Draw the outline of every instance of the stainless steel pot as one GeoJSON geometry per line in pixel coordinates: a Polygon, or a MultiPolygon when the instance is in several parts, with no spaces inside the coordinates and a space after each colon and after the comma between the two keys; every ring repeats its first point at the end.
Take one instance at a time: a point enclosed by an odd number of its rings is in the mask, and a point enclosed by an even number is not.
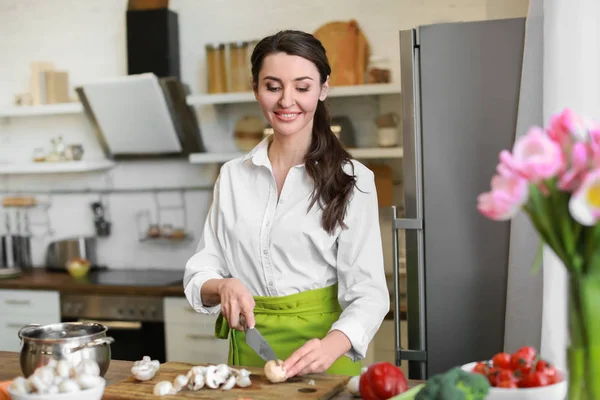
{"type": "Polygon", "coordinates": [[[108,369],[111,357],[110,345],[115,339],[106,336],[107,327],[97,323],[71,322],[46,325],[30,324],[20,329],[18,335],[22,343],[20,355],[20,366],[25,377],[30,376],[38,367],[46,365],[50,359],[59,360],[64,357],[71,362],[76,364],[85,359],[95,360],[100,368],[100,376],[104,375],[108,369]]]}

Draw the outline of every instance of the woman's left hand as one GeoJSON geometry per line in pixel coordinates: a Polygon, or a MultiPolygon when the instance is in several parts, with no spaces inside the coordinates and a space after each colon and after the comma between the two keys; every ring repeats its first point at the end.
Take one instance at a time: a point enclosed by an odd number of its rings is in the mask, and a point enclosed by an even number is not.
{"type": "Polygon", "coordinates": [[[323,340],[317,339],[315,338],[310,340],[297,350],[286,360],[284,362],[283,366],[287,374],[288,378],[298,375],[303,375],[311,373],[319,373],[324,372],[334,363],[338,356],[331,354],[331,348],[327,349],[323,344],[323,340]]]}
{"type": "Polygon", "coordinates": [[[287,374],[288,378],[298,375],[304,375],[312,373],[320,373],[324,372],[341,356],[351,349],[351,343],[346,335],[339,331],[333,330],[322,340],[316,338],[308,341],[301,347],[294,352],[287,360],[285,360],[283,366],[287,374]]]}

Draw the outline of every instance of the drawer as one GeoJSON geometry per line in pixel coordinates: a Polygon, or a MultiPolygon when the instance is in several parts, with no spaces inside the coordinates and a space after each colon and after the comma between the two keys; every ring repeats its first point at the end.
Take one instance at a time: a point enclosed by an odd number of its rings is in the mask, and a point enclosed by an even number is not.
{"type": "Polygon", "coordinates": [[[214,335],[214,328],[218,315],[201,314],[195,311],[189,304],[185,298],[164,298],[164,316],[166,325],[179,324],[187,326],[194,329],[195,333],[210,335],[214,335]]]}
{"type": "Polygon", "coordinates": [[[28,324],[38,324],[43,325],[57,323],[57,320],[50,316],[29,316],[25,315],[5,316],[5,315],[0,318],[0,351],[8,351],[19,352],[21,348],[20,341],[18,334],[19,330],[24,326],[28,324]]]}
{"type": "Polygon", "coordinates": [[[186,325],[174,324],[166,325],[166,353],[167,361],[177,361],[186,362],[194,364],[207,363],[213,363],[218,364],[227,362],[229,347],[229,341],[215,338],[213,334],[205,334],[193,329],[186,325]]]}
{"type": "Polygon", "coordinates": [[[60,301],[59,292],[55,291],[10,290],[0,290],[0,315],[44,315],[53,316],[55,324],[60,322],[60,301]]]}

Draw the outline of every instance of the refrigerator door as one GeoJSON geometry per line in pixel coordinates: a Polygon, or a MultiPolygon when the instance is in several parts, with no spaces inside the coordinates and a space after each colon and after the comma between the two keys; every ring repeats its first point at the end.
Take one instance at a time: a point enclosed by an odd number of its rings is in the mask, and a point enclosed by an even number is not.
{"type": "MultiPolygon", "coordinates": [[[[396,233],[400,230],[404,232],[406,273],[406,304],[408,333],[407,348],[402,349],[402,343],[399,313],[395,314],[396,364],[400,365],[401,360],[408,360],[409,379],[423,379],[426,374],[426,335],[424,269],[425,263],[424,254],[423,216],[422,157],[422,149],[420,109],[420,89],[419,64],[420,52],[416,30],[400,31],[401,77],[402,99],[403,167],[404,216],[398,219],[394,209],[394,245],[397,245],[396,233]]],[[[399,282],[396,275],[394,281],[399,282]]],[[[398,295],[394,299],[398,302],[398,295]]],[[[394,268],[395,274],[398,268],[394,268]]]]}
{"type": "Polygon", "coordinates": [[[402,31],[400,35],[403,114],[405,218],[422,222],[422,229],[406,230],[408,348],[412,350],[426,350],[426,364],[410,361],[409,378],[426,378],[464,363],[489,358],[503,348],[510,224],[489,221],[477,211],[477,195],[488,190],[497,165],[499,151],[513,147],[518,107],[521,68],[523,55],[525,18],[492,21],[443,24],[419,27],[411,34],[402,31]]]}

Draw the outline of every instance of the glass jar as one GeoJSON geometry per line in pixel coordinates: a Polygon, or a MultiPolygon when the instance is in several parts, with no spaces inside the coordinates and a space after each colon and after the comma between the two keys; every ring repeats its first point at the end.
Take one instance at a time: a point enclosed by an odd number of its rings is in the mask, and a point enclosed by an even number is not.
{"type": "Polygon", "coordinates": [[[207,83],[208,93],[222,93],[227,92],[227,78],[225,58],[225,44],[209,44],[204,48],[206,49],[207,69],[207,83]]]}
{"type": "Polygon", "coordinates": [[[250,90],[250,82],[248,79],[248,71],[250,68],[248,62],[248,57],[247,53],[248,47],[248,42],[237,42],[230,44],[229,55],[229,72],[231,80],[230,91],[233,92],[245,92],[250,90]]]}

